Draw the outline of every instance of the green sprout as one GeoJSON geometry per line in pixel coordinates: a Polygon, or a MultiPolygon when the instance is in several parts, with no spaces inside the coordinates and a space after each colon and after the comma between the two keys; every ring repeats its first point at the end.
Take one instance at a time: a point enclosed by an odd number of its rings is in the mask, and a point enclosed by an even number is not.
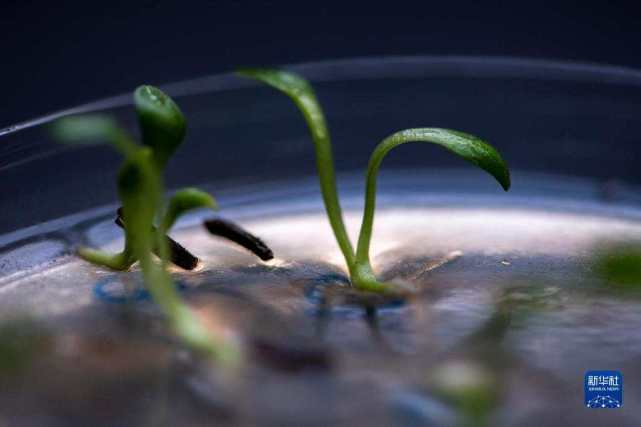
{"type": "MultiPolygon", "coordinates": [[[[127,270],[140,258],[134,249],[134,243],[137,238],[138,230],[128,224],[136,218],[129,219],[129,212],[124,203],[122,181],[123,177],[132,164],[143,165],[158,184],[148,183],[144,191],[149,191],[151,195],[157,189],[162,194],[162,173],[168,159],[184,139],[185,129],[185,120],[177,105],[166,95],[157,88],[150,86],[140,86],[133,94],[142,134],[142,142],[147,147],[142,147],[134,143],[132,138],[115,124],[109,117],[98,115],[65,118],[55,123],[53,130],[54,137],[62,142],[82,144],[110,142],[125,158],[125,163],[120,171],[119,188],[123,209],[128,219],[125,225],[125,247],[120,253],[114,254],[99,250],[83,247],[78,250],[79,256],[90,262],[116,270],[127,270]],[[149,160],[140,160],[147,156],[149,160]]],[[[217,209],[215,200],[208,194],[196,189],[189,188],[176,192],[171,199],[162,219],[160,228],[154,234],[167,232],[179,216],[191,209],[200,208],[217,209]]],[[[162,209],[158,198],[149,226],[153,228],[153,222],[162,209]]],[[[161,246],[153,243],[156,253],[161,246]]]]}
{"type": "Polygon", "coordinates": [[[393,134],[382,141],[375,149],[370,158],[366,176],[365,206],[356,251],[354,251],[345,227],[338,195],[335,176],[330,136],[322,109],[310,84],[302,77],[294,73],[270,69],[243,69],[238,71],[239,75],[260,81],[282,92],[290,97],[303,114],[309,128],[314,146],[322,196],[331,227],[347,265],[351,282],[359,290],[374,292],[398,292],[398,286],[378,281],[371,266],[369,253],[373,226],[376,197],[376,183],[378,171],[382,161],[386,154],[395,147],[410,142],[427,142],[439,145],[479,167],[494,177],[506,192],[510,186],[510,177],[507,165],[500,155],[494,148],[477,137],[458,131],[435,128],[422,128],[402,130],[393,134]]]}
{"type": "Polygon", "coordinates": [[[177,105],[166,95],[158,89],[150,86],[141,86],[134,92],[134,100],[142,132],[143,146],[137,144],[108,117],[97,115],[63,118],[54,124],[53,133],[58,140],[69,143],[93,143],[104,142],[112,144],[125,158],[118,174],[117,185],[124,218],[125,244],[122,252],[115,254],[88,248],[79,248],[79,255],[87,261],[117,270],[127,270],[135,261],[139,262],[145,282],[152,297],[169,319],[171,325],[177,335],[191,348],[211,355],[221,362],[236,363],[239,355],[236,347],[216,340],[182,301],[167,270],[169,250],[166,234],[179,216],[192,209],[201,208],[216,209],[215,201],[210,195],[197,189],[189,188],[178,191],[171,198],[167,206],[163,206],[163,184],[162,173],[168,159],[182,141],[185,133],[185,121],[177,105]],[[160,261],[155,262],[152,252],[157,253],[160,261]]]}
{"type": "Polygon", "coordinates": [[[638,242],[626,242],[628,243],[608,244],[600,244],[594,249],[592,259],[592,268],[597,277],[601,278],[607,286],[623,291],[633,291],[638,292],[641,288],[641,244],[638,242]]]}

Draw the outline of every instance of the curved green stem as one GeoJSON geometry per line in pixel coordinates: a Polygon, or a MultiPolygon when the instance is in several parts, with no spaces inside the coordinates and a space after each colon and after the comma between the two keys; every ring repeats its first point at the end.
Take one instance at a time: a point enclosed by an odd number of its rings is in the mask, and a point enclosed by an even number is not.
{"type": "Polygon", "coordinates": [[[136,261],[125,251],[114,254],[106,252],[107,251],[98,250],[86,247],[80,247],[77,252],[80,257],[85,260],[94,264],[103,266],[114,270],[123,271],[128,270],[136,261]]]}
{"type": "Polygon", "coordinates": [[[216,340],[206,329],[180,297],[167,270],[167,261],[170,256],[164,227],[152,232],[152,224],[156,213],[160,209],[162,190],[162,179],[158,174],[149,149],[143,148],[133,157],[127,160],[120,173],[118,187],[126,221],[126,229],[130,237],[132,254],[139,260],[144,278],[151,296],[168,318],[174,332],[190,347],[214,357],[221,363],[236,363],[239,359],[239,352],[236,347],[216,340]],[[151,255],[153,247],[158,248],[160,263],[155,263],[151,255]]]}
{"type": "Polygon", "coordinates": [[[168,248],[166,239],[163,234],[156,232],[155,237],[160,256],[160,266],[153,261],[149,251],[144,252],[140,258],[141,266],[150,294],[168,318],[169,322],[177,336],[188,346],[193,349],[213,357],[219,362],[229,367],[237,365],[241,358],[241,353],[237,347],[215,339],[193,312],[181,299],[167,270],[168,248]]]}
{"type": "MultiPolygon", "coordinates": [[[[110,144],[126,158],[131,158],[137,155],[139,148],[128,134],[116,125],[112,119],[106,116],[97,114],[93,115],[66,117],[54,123],[52,130],[53,136],[61,142],[73,144],[94,144],[106,142],[110,144]]],[[[137,261],[132,253],[130,233],[125,228],[125,247],[122,252],[114,254],[105,251],[82,247],[78,249],[78,255],[89,262],[119,271],[127,270],[137,261]]]]}
{"type": "Polygon", "coordinates": [[[335,175],[331,141],[323,112],[312,88],[307,81],[295,74],[278,70],[262,69],[245,69],[237,71],[240,75],[258,80],[275,88],[289,96],[302,113],[310,131],[315,150],[316,162],[324,205],[337,242],[351,273],[355,266],[355,259],[354,250],[349,238],[343,219],[336,182],[335,175]]]}
{"type": "Polygon", "coordinates": [[[383,159],[394,147],[411,142],[427,142],[439,145],[473,163],[493,176],[507,192],[510,187],[510,177],[507,166],[499,154],[493,147],[474,136],[460,132],[447,129],[429,128],[401,130],[386,138],[379,144],[371,155],[368,167],[365,188],[365,204],[356,253],[356,263],[360,265],[370,265],[369,250],[372,237],[372,231],[374,220],[374,211],[376,207],[376,179],[383,159]]]}
{"type": "Polygon", "coordinates": [[[510,186],[509,172],[506,164],[495,149],[483,141],[471,135],[452,130],[435,128],[419,128],[404,130],[393,134],[382,141],[375,149],[370,158],[367,171],[366,180],[365,205],[356,254],[356,264],[370,266],[369,253],[372,233],[376,198],[377,175],[383,159],[389,151],[400,145],[411,142],[425,142],[439,145],[460,156],[484,170],[493,176],[507,192],[510,186]]]}
{"type": "Polygon", "coordinates": [[[218,207],[214,198],[206,192],[193,188],[184,188],[174,193],[170,200],[160,225],[160,232],[164,235],[173,225],[180,216],[190,210],[201,208],[207,208],[218,211],[218,207]]]}

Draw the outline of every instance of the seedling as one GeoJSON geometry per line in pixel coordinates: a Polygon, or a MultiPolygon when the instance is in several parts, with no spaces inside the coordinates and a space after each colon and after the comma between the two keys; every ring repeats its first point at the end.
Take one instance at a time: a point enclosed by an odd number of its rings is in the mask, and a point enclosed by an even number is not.
{"type": "Polygon", "coordinates": [[[162,172],[168,159],[182,141],[185,130],[185,122],[182,114],[175,103],[159,89],[149,86],[141,86],[133,93],[142,133],[143,146],[137,144],[109,118],[102,116],[71,117],[60,120],[54,126],[54,135],[61,141],[72,143],[109,142],[124,156],[124,162],[118,174],[117,187],[122,206],[120,218],[125,230],[125,246],[122,252],[115,254],[83,247],[79,251],[80,256],[93,263],[118,270],[128,269],[134,262],[139,261],[145,282],[152,297],[168,317],[175,332],[191,347],[216,357],[221,362],[234,363],[240,358],[236,347],[212,336],[197,319],[194,314],[181,300],[171,277],[166,269],[169,256],[169,247],[165,235],[181,214],[196,208],[217,208],[214,199],[205,192],[192,188],[180,190],[172,196],[166,208],[162,204],[163,187],[162,172]],[[159,262],[154,261],[152,251],[158,255],[159,262]]]}
{"type": "Polygon", "coordinates": [[[282,92],[290,97],[303,114],[309,128],[314,146],[321,191],[327,215],[339,247],[346,261],[351,282],[359,290],[372,292],[395,293],[399,290],[398,286],[378,281],[371,266],[369,251],[373,226],[376,197],[376,185],[378,170],[385,155],[395,147],[410,142],[427,142],[439,145],[460,156],[492,175],[507,192],[510,186],[510,177],[507,165],[496,150],[491,146],[475,136],[453,130],[434,128],[422,128],[402,130],[393,134],[382,141],[375,149],[370,158],[366,176],[365,205],[356,251],[354,250],[347,233],[344,223],[336,185],[330,136],[322,109],[310,84],[302,77],[294,73],[270,69],[244,69],[237,72],[242,76],[258,80],[282,92]]]}

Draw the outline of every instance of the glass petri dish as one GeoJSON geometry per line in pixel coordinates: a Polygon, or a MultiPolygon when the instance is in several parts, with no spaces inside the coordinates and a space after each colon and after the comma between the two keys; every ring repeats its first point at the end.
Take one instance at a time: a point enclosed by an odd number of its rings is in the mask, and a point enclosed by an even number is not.
{"type": "MultiPolygon", "coordinates": [[[[594,419],[578,397],[568,404],[567,395],[582,387],[583,372],[605,366],[638,375],[640,313],[634,296],[611,289],[593,274],[590,264],[592,249],[602,241],[634,241],[641,233],[639,184],[641,72],[620,67],[512,58],[442,56],[361,58],[286,66],[311,80],[323,105],[333,137],[340,192],[350,232],[357,232],[362,201],[363,176],[370,151],[388,134],[409,127],[445,127],[472,133],[492,143],[510,164],[514,187],[506,195],[487,177],[442,150],[419,144],[401,147],[386,158],[381,175],[373,251],[375,267],[386,276],[417,282],[426,292],[415,304],[380,311],[378,334],[368,331],[359,309],[336,307],[325,335],[318,337],[314,293],[329,278],[345,282],[343,265],[325,218],[314,172],[315,164],[306,126],[289,100],[274,91],[226,73],[160,86],[176,99],[188,119],[188,137],[167,170],[168,188],[199,185],[216,194],[223,216],[240,222],[272,244],[278,259],[268,266],[204,234],[199,224],[210,213],[197,213],[180,222],[174,236],[197,253],[205,265],[195,274],[176,273],[188,299],[248,344],[258,337],[310,342],[331,355],[333,369],[302,376],[279,372],[256,356],[236,395],[198,371],[176,374],[175,347],[150,327],[138,326],[133,337],[119,322],[126,312],[153,312],[148,303],[116,304],[119,288],[137,280],[136,272],[115,274],[85,264],[72,254],[78,243],[114,248],[122,244],[120,232],[112,223],[116,203],[114,179],[120,158],[107,147],[68,147],[55,144],[47,133],[50,122],[65,115],[98,112],[112,115],[134,135],[137,131],[129,93],[61,111],[0,130],[0,295],[4,320],[27,317],[46,325],[53,365],[30,364],[19,379],[45,371],[43,383],[3,399],[9,408],[29,407],[6,412],[26,423],[107,421],[135,424],[163,412],[169,421],[197,422],[215,411],[225,423],[358,423],[375,414],[382,424],[405,422],[445,424],[470,415],[441,393],[443,381],[433,374],[462,365],[488,379],[487,415],[497,424],[527,424],[531,419],[556,424],[594,419]],[[135,399],[122,406],[122,391],[173,392],[174,401],[135,399]],[[160,373],[182,385],[154,386],[147,378],[160,373]],[[163,354],[162,361],[147,368],[133,362],[150,354],[163,354]],[[62,385],[55,372],[68,374],[70,395],[59,394],[62,385]],[[70,367],[80,358],[89,361],[72,376],[70,367]],[[41,403],[53,395],[61,396],[53,409],[41,403]],[[74,406],[84,393],[89,403],[81,408],[74,406]],[[95,388],[81,380],[81,374],[95,379],[95,388]],[[101,325],[102,335],[88,325],[101,325]],[[98,402],[110,403],[103,412],[98,402]]],[[[612,415],[619,425],[633,425],[640,411],[625,406],[612,415]]]]}

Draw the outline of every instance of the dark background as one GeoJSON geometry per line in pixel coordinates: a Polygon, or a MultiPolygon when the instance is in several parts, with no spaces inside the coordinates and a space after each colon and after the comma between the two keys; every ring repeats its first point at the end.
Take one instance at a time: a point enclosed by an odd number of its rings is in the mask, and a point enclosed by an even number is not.
{"type": "MultiPolygon", "coordinates": [[[[512,56],[613,64],[641,68],[641,18],[639,2],[480,1],[354,2],[185,1],[149,0],[141,2],[3,1],[0,7],[1,96],[0,127],[115,94],[127,93],[142,83],[158,84],[227,71],[239,66],[271,65],[363,56],[404,55],[441,55],[512,56]]],[[[622,194],[618,181],[640,185],[641,129],[641,86],[553,81],[453,79],[442,78],[405,81],[354,81],[323,86],[323,102],[336,139],[350,143],[335,145],[338,171],[363,169],[372,143],[391,130],[426,123],[468,131],[488,138],[506,156],[514,170],[595,179],[612,193],[622,194]],[[383,109],[379,99],[404,108],[383,109]],[[429,102],[416,94],[430,93],[429,102]],[[350,91],[350,102],[342,94],[350,91]]],[[[262,97],[234,92],[220,93],[207,105],[207,97],[181,100],[181,107],[189,119],[189,148],[179,151],[166,173],[169,188],[214,181],[217,197],[225,183],[256,182],[307,176],[313,172],[313,153],[305,143],[292,143],[308,137],[306,128],[288,100],[271,95],[262,97]],[[214,122],[208,118],[245,115],[252,120],[214,122]],[[277,126],[266,126],[260,120],[266,113],[277,126]],[[207,108],[207,118],[193,114],[207,108]],[[238,140],[243,142],[248,149],[238,149],[238,140]]],[[[114,173],[121,158],[108,147],[67,150],[53,143],[46,128],[34,129],[0,141],[0,233],[115,201],[114,173]]],[[[460,166],[446,153],[419,146],[400,150],[384,162],[387,169],[460,166]]]]}
{"type": "Polygon", "coordinates": [[[415,2],[351,2],[332,3],[317,1],[282,2],[270,1],[168,1],[162,0],[135,2],[36,2],[23,0],[2,2],[0,17],[1,80],[0,127],[54,110],[130,90],[143,82],[155,84],[220,72],[240,65],[277,64],[356,56],[379,55],[446,54],[499,55],[576,60],[641,67],[641,23],[638,2],[565,2],[513,1],[497,2],[475,1],[415,2]]]}

